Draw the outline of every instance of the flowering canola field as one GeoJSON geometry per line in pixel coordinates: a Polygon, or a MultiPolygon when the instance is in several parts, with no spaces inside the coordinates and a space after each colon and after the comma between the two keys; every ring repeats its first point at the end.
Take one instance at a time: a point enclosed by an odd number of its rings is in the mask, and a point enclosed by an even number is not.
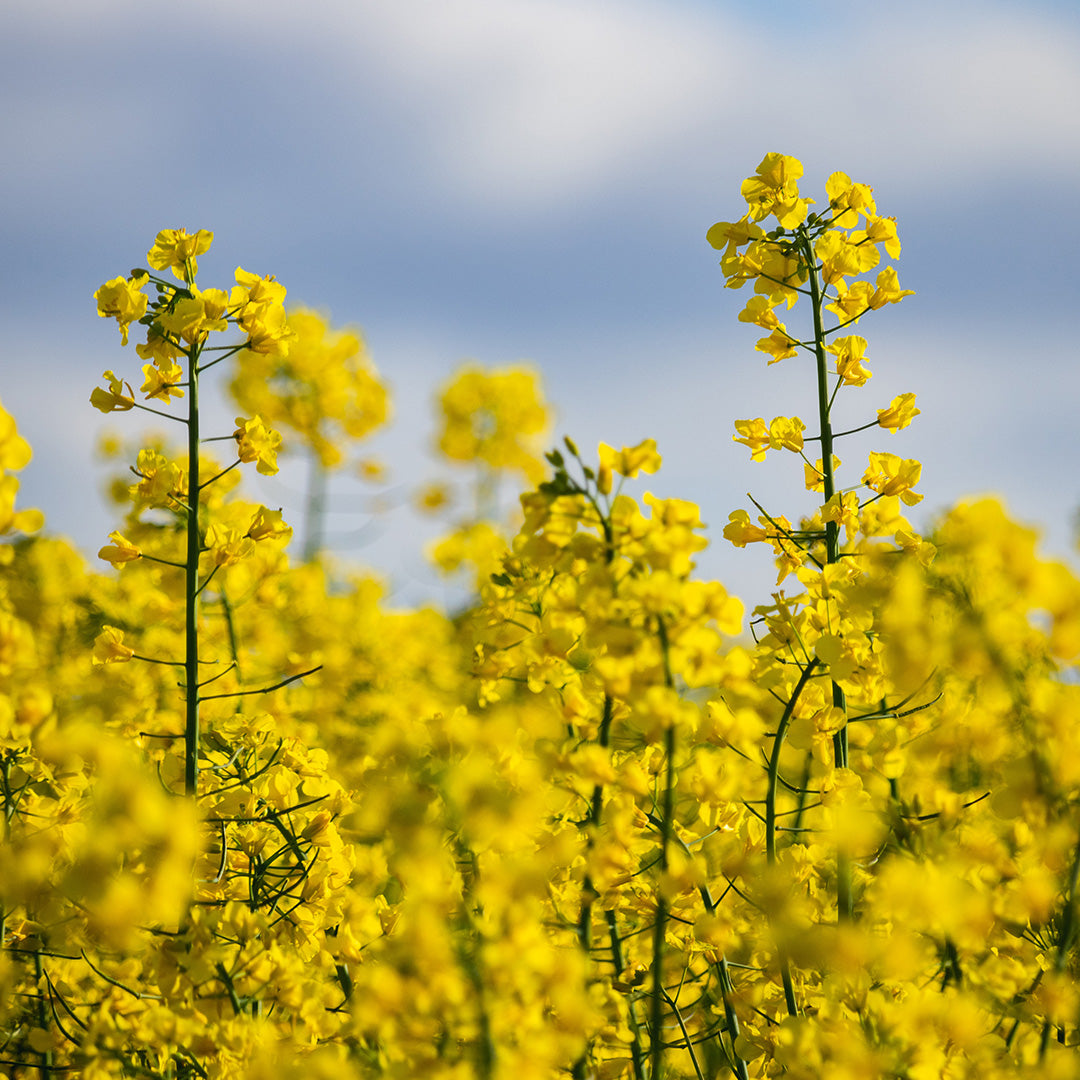
{"type": "MultiPolygon", "coordinates": [[[[0,712],[0,1077],[500,1080],[793,1077],[802,1080],[1080,1077],[1080,679],[1080,580],[1064,565],[1038,556],[1035,536],[988,500],[957,505],[924,537],[902,515],[919,501],[920,462],[883,450],[845,472],[833,403],[871,383],[866,328],[902,299],[896,222],[878,213],[871,188],[835,172],[817,203],[799,191],[800,162],[771,152],[742,187],[746,213],[707,231],[729,288],[750,287],[741,313],[770,364],[811,364],[817,392],[805,416],[736,419],[734,439],[757,459],[798,454],[818,511],[794,522],[776,505],[734,509],[722,534],[730,544],[766,544],[776,557],[777,591],[749,611],[720,584],[695,577],[695,556],[706,544],[696,504],[624,493],[624,481],[661,468],[655,442],[583,453],[570,438],[545,454],[547,414],[533,373],[466,368],[443,390],[440,450],[472,476],[476,504],[431,552],[439,566],[475,574],[476,598],[458,615],[387,609],[372,579],[332,580],[314,541],[290,561],[290,524],[242,494],[244,469],[274,475],[283,446],[304,448],[315,464],[311,517],[318,519],[320,478],[388,418],[389,397],[358,336],[286,306],[281,283],[240,268],[228,289],[196,284],[211,232],[161,231],[141,268],[100,286],[95,301],[143,361],[141,386],[126,360],[90,396],[101,412],[154,411],[166,432],[112,486],[124,515],[93,567],[15,501],[30,448],[0,410],[0,712]],[[203,431],[198,402],[218,379],[238,409],[234,432],[203,431]],[[525,484],[516,535],[495,519],[493,491],[500,475],[525,484]]],[[[915,393],[864,410],[886,447],[911,438],[915,393]]],[[[426,488],[420,505],[445,514],[443,490],[426,488]]]]}

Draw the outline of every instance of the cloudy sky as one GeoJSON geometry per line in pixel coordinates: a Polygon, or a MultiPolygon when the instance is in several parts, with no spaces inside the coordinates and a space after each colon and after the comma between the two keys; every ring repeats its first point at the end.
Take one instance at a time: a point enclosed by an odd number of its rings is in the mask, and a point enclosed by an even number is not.
{"type": "MultiPolygon", "coordinates": [[[[138,381],[138,357],[95,312],[92,291],[140,262],[161,227],[212,228],[215,248],[201,264],[201,285],[228,285],[236,265],[281,279],[293,300],[327,310],[336,324],[359,324],[395,398],[395,426],[373,446],[403,486],[429,475],[434,391],[465,358],[495,367],[527,360],[541,370],[558,426],[584,446],[656,438],[666,462],[652,489],[698,502],[714,539],[700,566],[752,601],[763,599],[772,577],[756,553],[729,548],[719,530],[748,492],[789,517],[806,508],[799,463],[789,457],[754,466],[730,437],[734,418],[813,412],[812,372],[796,359],[769,368],[736,315],[745,296],[727,291],[704,231],[743,212],[738,185],[772,149],[802,158],[810,195],[837,169],[875,186],[879,211],[897,217],[903,242],[900,282],[918,294],[862,323],[874,378],[843,407],[857,424],[902,391],[915,391],[923,413],[912,428],[839,446],[853,484],[872,448],[924,461],[918,525],[964,494],[998,492],[1016,516],[1045,529],[1049,551],[1067,552],[1080,499],[1075,255],[1080,243],[1080,9],[1072,0],[747,3],[721,0],[196,0],[175,6],[136,0],[8,0],[0,14],[0,135],[6,148],[0,178],[0,397],[36,450],[23,479],[24,500],[92,555],[118,521],[99,495],[106,473],[92,453],[101,430],[142,431],[134,414],[104,418],[86,400],[105,367],[138,381]]],[[[327,530],[341,556],[376,567],[403,601],[443,595],[422,557],[424,530],[404,511],[372,522],[358,483],[341,483],[327,530]]],[[[301,474],[287,470],[253,492],[299,525],[301,474]]]]}

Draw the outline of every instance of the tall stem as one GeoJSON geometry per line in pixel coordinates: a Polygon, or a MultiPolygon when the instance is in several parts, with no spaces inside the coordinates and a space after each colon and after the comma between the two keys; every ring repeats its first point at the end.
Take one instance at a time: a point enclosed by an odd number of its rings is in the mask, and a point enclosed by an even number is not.
{"type": "MultiPolygon", "coordinates": [[[[822,459],[823,493],[826,502],[833,497],[835,490],[833,455],[833,433],[831,424],[824,327],[822,317],[823,299],[818,269],[809,238],[802,232],[801,247],[807,270],[811,298],[814,328],[814,345],[822,459]]],[[[852,872],[849,858],[842,854],[838,858],[838,916],[840,920],[850,919],[853,913],[852,872]]],[[[846,724],[833,735],[834,763],[837,768],[847,768],[849,760],[848,732],[846,724]]],[[[839,525],[835,520],[826,524],[826,564],[839,562],[839,525]]],[[[832,681],[832,705],[847,714],[846,697],[840,685],[832,681]]]]}
{"type": "Polygon", "coordinates": [[[199,693],[198,648],[199,562],[201,551],[201,539],[199,523],[200,488],[199,471],[199,449],[200,443],[199,422],[198,369],[199,347],[195,342],[188,352],[189,377],[188,386],[188,497],[185,587],[185,673],[186,685],[185,766],[185,791],[191,797],[197,791],[199,743],[199,693]]]}

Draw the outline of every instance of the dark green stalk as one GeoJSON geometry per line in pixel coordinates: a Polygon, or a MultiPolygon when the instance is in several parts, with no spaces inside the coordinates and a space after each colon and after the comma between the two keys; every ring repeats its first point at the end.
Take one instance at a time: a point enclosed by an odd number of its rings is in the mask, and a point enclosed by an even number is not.
{"type": "MultiPolygon", "coordinates": [[[[816,657],[803,668],[795,688],[785,707],[776,732],[768,769],[768,783],[766,799],[766,849],[768,866],[773,867],[776,861],[776,805],[780,758],[784,740],[797,702],[819,661],[816,657]]],[[[799,1016],[790,969],[785,952],[779,948],[779,961],[787,1008],[790,1016],[799,1016]]]]}
{"type": "MultiPolygon", "coordinates": [[[[1080,882],[1080,840],[1078,840],[1074,853],[1069,882],[1066,891],[1054,967],[1057,973],[1064,971],[1076,934],[1076,921],[1077,887],[1080,882]]],[[[1042,1061],[1047,1051],[1052,1025],[1048,1017],[1044,1023],[1040,1039],[1039,1059],[1042,1061]]]]}
{"type": "MultiPolygon", "coordinates": [[[[658,864],[660,877],[653,937],[652,987],[650,1023],[651,1031],[650,1053],[651,1061],[650,1080],[661,1080],[663,1061],[663,1042],[661,1035],[664,996],[663,981],[663,965],[668,905],[663,893],[663,876],[668,868],[668,851],[673,833],[675,771],[674,762],[676,744],[674,726],[669,726],[665,732],[665,783],[660,824],[660,850],[658,864]]],[[[662,651],[666,686],[673,689],[674,681],[670,666],[670,653],[666,627],[662,617],[658,617],[657,628],[662,651]]]]}
{"type": "Polygon", "coordinates": [[[188,385],[188,492],[185,581],[185,686],[186,708],[185,743],[185,791],[190,796],[196,795],[199,763],[198,620],[199,596],[199,562],[201,551],[201,537],[199,523],[200,490],[199,475],[199,428],[198,367],[199,347],[194,343],[188,351],[189,376],[188,385]]]}
{"type": "Polygon", "coordinates": [[[674,793],[674,776],[673,761],[675,749],[675,732],[673,726],[666,729],[665,736],[666,774],[660,825],[660,851],[658,865],[662,883],[658,889],[653,938],[652,989],[650,1021],[651,1033],[650,1053],[651,1059],[650,1080],[661,1080],[663,1059],[663,1041],[661,1035],[664,993],[663,984],[663,963],[668,905],[662,891],[663,883],[662,879],[668,868],[668,849],[672,833],[674,793]]]}
{"type": "MultiPolygon", "coordinates": [[[[822,318],[823,299],[817,267],[809,238],[804,231],[801,235],[801,246],[808,274],[814,327],[814,345],[822,458],[823,490],[825,502],[833,497],[835,490],[833,455],[833,433],[831,424],[824,328],[822,318]]],[[[853,913],[852,870],[849,858],[842,854],[838,858],[838,916],[840,920],[850,919],[853,913]]],[[[836,768],[847,768],[849,760],[848,732],[846,724],[833,735],[834,760],[836,768]]],[[[839,524],[831,520],[826,525],[826,563],[831,564],[839,562],[839,524]]],[[[832,684],[833,706],[846,712],[846,698],[843,690],[835,680],[832,684]]]]}

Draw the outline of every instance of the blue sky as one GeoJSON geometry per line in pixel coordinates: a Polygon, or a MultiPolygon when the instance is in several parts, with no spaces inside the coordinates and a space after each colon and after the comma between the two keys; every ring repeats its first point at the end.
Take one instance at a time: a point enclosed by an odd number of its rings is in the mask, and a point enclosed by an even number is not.
{"type": "MultiPolygon", "coordinates": [[[[234,0],[167,5],[122,1],[8,3],[0,17],[0,131],[8,151],[0,176],[1,398],[35,448],[23,478],[24,500],[92,555],[117,520],[98,494],[105,475],[91,451],[101,429],[143,430],[133,416],[102,418],[86,400],[105,367],[137,377],[138,358],[95,313],[91,293],[102,282],[139,264],[160,227],[212,228],[217,240],[199,275],[203,285],[227,284],[236,265],[279,277],[293,300],[328,310],[335,323],[359,325],[395,397],[395,426],[373,446],[403,485],[429,475],[434,390],[465,358],[496,367],[527,360],[540,369],[563,431],[585,446],[656,438],[666,461],[653,489],[699,502],[714,541],[699,565],[751,601],[765,598],[772,577],[755,552],[732,550],[719,535],[729,512],[755,497],[791,517],[807,507],[797,461],[778,458],[758,466],[730,439],[734,418],[813,412],[810,371],[793,360],[767,369],[703,238],[710,223],[740,215],[739,183],[771,149],[802,158],[810,195],[838,168],[875,187],[880,212],[897,216],[903,242],[900,281],[917,295],[865,322],[873,380],[848,396],[856,423],[902,391],[916,391],[923,414],[906,433],[855,438],[839,449],[854,483],[870,449],[888,449],[925,462],[917,524],[964,494],[999,492],[1016,515],[1046,528],[1049,549],[1065,553],[1080,496],[1075,256],[1080,240],[1080,15],[1067,3],[709,3],[672,0],[234,0]]],[[[401,600],[444,596],[422,557],[425,528],[404,512],[371,523],[358,484],[342,482],[328,529],[342,555],[385,573],[401,600]]],[[[298,524],[301,475],[288,470],[252,491],[298,524]]]]}

